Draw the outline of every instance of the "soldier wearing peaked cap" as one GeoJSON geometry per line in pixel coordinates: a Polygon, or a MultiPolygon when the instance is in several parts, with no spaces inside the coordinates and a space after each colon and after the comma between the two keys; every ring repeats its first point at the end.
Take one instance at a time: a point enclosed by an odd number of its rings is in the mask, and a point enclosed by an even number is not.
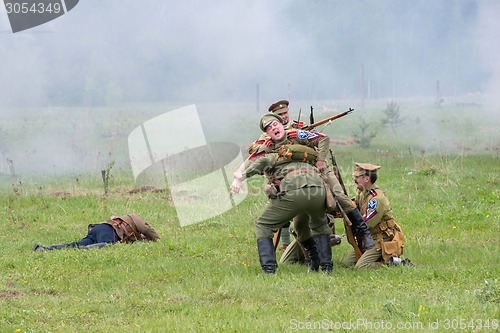
{"type": "MultiPolygon", "coordinates": [[[[285,129],[290,129],[294,128],[296,124],[292,121],[289,120],[289,100],[281,100],[274,103],[269,106],[267,115],[271,116],[276,115],[280,117],[280,122],[284,124],[285,129]]],[[[263,127],[261,123],[261,129],[264,133],[255,141],[249,146],[247,150],[249,154],[253,153],[269,138],[268,136],[263,127]]],[[[290,238],[289,223],[281,229],[280,235],[282,246],[279,250],[284,251],[291,241],[290,238]]]]}
{"type": "MultiPolygon", "coordinates": [[[[325,161],[329,151],[329,137],[321,133],[301,130],[285,130],[279,116],[266,114],[261,118],[260,127],[265,130],[269,137],[264,144],[243,163],[235,173],[231,189],[232,193],[237,193],[242,186],[242,180],[261,171],[258,167],[270,167],[265,162],[272,162],[266,156],[274,156],[277,161],[285,160],[293,165],[297,163],[308,164],[313,166],[310,178],[311,184],[306,181],[301,182],[305,188],[317,181],[316,176],[323,181],[319,174],[325,173],[329,184],[352,223],[363,237],[364,248],[368,249],[376,246],[358,209],[353,207],[350,199],[343,193],[342,188],[334,174],[328,170],[328,166],[325,161]],[[260,163],[261,158],[266,160],[260,163]]],[[[320,252],[316,256],[318,262],[314,263],[313,270],[318,270],[316,264],[321,266],[323,271],[328,272],[332,271],[330,231],[324,233],[323,229],[314,230],[314,237],[312,237],[308,225],[309,212],[299,212],[295,207],[289,211],[295,213],[294,225],[298,236],[298,240],[308,253],[310,258],[315,257],[310,255],[309,250],[313,253],[320,252]]],[[[267,254],[267,244],[273,239],[268,239],[270,230],[274,232],[285,225],[281,220],[282,216],[278,214],[273,217],[274,221],[270,221],[267,208],[264,217],[259,217],[256,223],[256,231],[261,257],[261,261],[264,271],[268,270],[274,273],[276,264],[274,250],[267,254]],[[262,260],[262,258],[274,258],[273,261],[262,260]]],[[[266,193],[273,200],[280,196],[283,190],[282,183],[283,175],[279,172],[277,178],[276,169],[282,170],[276,164],[274,168],[264,169],[267,173],[270,187],[276,189],[274,194],[271,190],[266,193]]],[[[327,231],[326,215],[321,218],[327,231]]],[[[282,211],[284,216],[289,216],[288,212],[282,211]]],[[[324,188],[323,182],[319,187],[324,188]]]]}
{"type": "MultiPolygon", "coordinates": [[[[331,272],[333,264],[331,260],[330,232],[326,218],[326,193],[324,183],[315,165],[317,153],[313,148],[297,145],[303,148],[300,160],[292,158],[293,152],[286,153],[263,150],[243,163],[239,170],[235,172],[231,189],[232,193],[238,193],[241,188],[243,180],[257,174],[265,174],[273,181],[269,185],[275,188],[275,192],[269,192],[270,202],[256,219],[255,228],[259,258],[263,272],[269,274],[275,273],[277,266],[276,255],[272,239],[274,233],[288,223],[294,217],[301,214],[305,217],[294,221],[297,231],[299,241],[306,250],[311,261],[309,267],[310,271],[318,271],[320,267],[323,272],[331,272]],[[323,241],[324,245],[318,244],[315,238],[323,241]],[[313,238],[313,233],[317,236],[313,238]]],[[[270,138],[269,145],[264,145],[263,149],[270,147],[279,148],[289,140],[280,116],[265,114],[260,121],[260,127],[265,130],[270,138]]],[[[309,133],[303,132],[302,140],[307,140],[309,133]]],[[[315,140],[323,136],[313,134],[315,140]]]]}
{"type": "MultiPolygon", "coordinates": [[[[279,115],[286,130],[295,128],[295,123],[289,120],[289,101],[285,100],[281,100],[270,105],[268,109],[268,113],[265,115],[279,115]]],[[[263,133],[260,137],[249,146],[247,150],[249,154],[253,153],[269,138],[267,134],[263,133]]]]}
{"type": "Polygon", "coordinates": [[[404,237],[400,226],[396,224],[394,219],[391,205],[386,195],[375,183],[378,177],[378,172],[382,166],[366,163],[355,163],[355,169],[353,175],[357,188],[357,193],[355,199],[355,204],[360,211],[373,239],[377,245],[373,248],[365,251],[357,261],[353,250],[344,260],[344,266],[353,266],[358,269],[365,268],[376,268],[385,263],[390,264],[400,262],[400,257],[403,253],[404,243],[404,237]]]}

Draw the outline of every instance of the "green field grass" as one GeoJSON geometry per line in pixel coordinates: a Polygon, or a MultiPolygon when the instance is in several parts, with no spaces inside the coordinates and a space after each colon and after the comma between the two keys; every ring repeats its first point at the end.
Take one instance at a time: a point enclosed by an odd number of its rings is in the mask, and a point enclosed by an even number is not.
{"type": "MultiPolygon", "coordinates": [[[[262,275],[257,252],[253,224],[267,199],[259,192],[264,181],[257,176],[248,183],[251,194],[239,206],[201,223],[181,228],[169,192],[130,192],[137,188],[130,171],[124,166],[112,170],[107,195],[103,195],[103,186],[100,172],[84,172],[37,175],[0,173],[1,262],[0,279],[0,332],[279,332],[302,331],[377,332],[498,332],[500,316],[500,237],[499,178],[498,137],[496,124],[474,121],[474,108],[460,111],[464,118],[454,114],[453,126],[446,122],[451,110],[429,110],[419,113],[420,121],[415,122],[415,109],[405,109],[406,128],[400,127],[396,133],[379,125],[380,109],[363,116],[377,120],[372,126],[378,133],[370,149],[360,149],[357,145],[333,147],[350,195],[354,195],[354,185],[350,176],[355,162],[369,162],[383,166],[377,183],[387,194],[393,206],[396,222],[402,226],[406,237],[405,255],[416,267],[383,267],[377,270],[358,271],[341,267],[340,263],[351,248],[344,238],[341,245],[333,248],[333,274],[308,273],[306,267],[298,265],[280,265],[275,276],[262,275]],[[100,249],[32,252],[34,243],[46,245],[78,240],[85,235],[87,224],[107,220],[110,215],[138,213],[154,227],[162,239],[155,243],[118,244],[100,249]],[[415,135],[424,132],[425,121],[433,119],[432,126],[442,126],[439,138],[427,135],[418,143],[415,135]],[[468,131],[456,145],[453,133],[468,131]]],[[[334,123],[325,130],[328,135],[348,138],[357,126],[339,126],[349,123],[342,119],[336,128],[334,123]]],[[[339,220],[336,231],[342,232],[343,228],[339,220]]],[[[238,122],[242,126],[252,126],[245,122],[238,122]]]]}

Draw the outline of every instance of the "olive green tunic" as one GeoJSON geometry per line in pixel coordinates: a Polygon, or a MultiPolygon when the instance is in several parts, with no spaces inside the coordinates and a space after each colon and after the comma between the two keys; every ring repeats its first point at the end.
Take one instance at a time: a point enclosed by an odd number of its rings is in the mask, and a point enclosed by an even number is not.
{"type": "Polygon", "coordinates": [[[280,165],[280,158],[276,160],[278,154],[272,153],[254,160],[245,170],[243,174],[246,178],[266,172],[269,176],[279,181],[279,191],[276,199],[270,199],[270,203],[266,206],[255,222],[256,238],[272,238],[274,233],[297,215],[303,213],[309,215],[309,224],[307,219],[301,219],[295,227],[300,241],[304,241],[312,237],[311,230],[316,234],[329,234],[330,232],[327,222],[324,184],[315,167],[307,163],[291,161],[280,165]]]}

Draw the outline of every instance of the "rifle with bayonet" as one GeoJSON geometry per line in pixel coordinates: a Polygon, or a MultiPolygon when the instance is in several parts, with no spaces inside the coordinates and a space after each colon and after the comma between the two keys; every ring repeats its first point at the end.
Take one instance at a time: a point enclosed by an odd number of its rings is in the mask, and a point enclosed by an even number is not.
{"type": "MultiPolygon", "coordinates": [[[[355,232],[351,222],[343,209],[339,203],[335,195],[334,196],[337,207],[339,211],[341,216],[335,216],[340,217],[344,219],[344,225],[348,242],[353,247],[355,255],[357,261],[361,257],[362,253],[361,249],[362,247],[361,241],[361,237],[358,237],[357,232],[355,232]]],[[[335,158],[331,149],[330,150],[330,156],[333,168],[333,171],[339,182],[343,191],[347,196],[347,192],[344,184],[335,158]]]]}
{"type": "MultiPolygon", "coordinates": [[[[334,198],[339,212],[337,218],[343,218],[344,222],[344,225],[348,242],[353,247],[357,261],[361,257],[362,253],[361,248],[362,248],[361,237],[358,237],[357,233],[353,227],[351,222],[343,209],[334,194],[334,198]]],[[[311,130],[318,126],[319,126],[345,116],[349,114],[355,110],[350,108],[346,111],[316,122],[314,122],[313,108],[311,105],[310,120],[310,125],[304,127],[301,129],[307,130],[311,130]]],[[[335,158],[331,149],[330,150],[330,154],[333,170],[334,173],[340,184],[345,195],[348,195],[344,184],[335,158]]]]}
{"type": "Polygon", "coordinates": [[[347,115],[355,110],[351,108],[348,109],[350,110],[335,115],[324,119],[317,122],[314,122],[313,109],[311,106],[311,110],[310,121],[311,121],[310,125],[308,125],[302,128],[304,130],[310,131],[316,127],[332,121],[347,115]]]}

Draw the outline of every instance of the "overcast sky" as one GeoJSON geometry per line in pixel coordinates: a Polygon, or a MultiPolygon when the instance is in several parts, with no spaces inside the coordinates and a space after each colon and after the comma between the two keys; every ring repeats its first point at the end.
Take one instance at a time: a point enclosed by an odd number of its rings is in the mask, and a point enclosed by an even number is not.
{"type": "MultiPolygon", "coordinates": [[[[226,0],[203,1],[123,0],[81,1],[70,12],[50,22],[22,32],[13,33],[4,7],[0,5],[0,115],[15,114],[17,108],[29,107],[35,110],[53,107],[102,107],[156,102],[183,105],[206,103],[236,103],[242,101],[255,104],[257,87],[263,113],[270,103],[282,98],[304,101],[312,105],[321,100],[359,99],[362,93],[368,99],[435,98],[437,82],[446,101],[473,96],[498,115],[500,106],[500,24],[500,0],[460,0],[420,1],[392,0],[369,1],[321,0],[312,1],[226,0]]],[[[26,148],[41,140],[32,132],[21,149],[1,147],[2,151],[50,154],[55,145],[69,139],[55,137],[41,148],[26,148]]],[[[71,127],[78,131],[80,120],[73,120],[71,127]]],[[[59,149],[66,155],[72,151],[70,146],[59,149]]],[[[8,125],[5,121],[0,126],[0,135],[8,125]]],[[[61,157],[55,164],[72,162],[61,157]]]]}
{"type": "Polygon", "coordinates": [[[4,10],[0,11],[0,53],[2,77],[0,83],[0,105],[16,106],[73,105],[108,105],[113,103],[173,100],[192,102],[211,100],[254,99],[257,85],[264,100],[274,100],[276,96],[290,95],[305,100],[349,98],[360,96],[362,67],[365,96],[375,98],[434,96],[438,80],[444,93],[449,96],[476,92],[489,93],[500,81],[498,37],[500,30],[497,20],[500,13],[500,3],[492,0],[393,1],[204,1],[114,0],[95,1],[81,0],[74,9],[63,16],[36,28],[13,34],[4,10]]]}

